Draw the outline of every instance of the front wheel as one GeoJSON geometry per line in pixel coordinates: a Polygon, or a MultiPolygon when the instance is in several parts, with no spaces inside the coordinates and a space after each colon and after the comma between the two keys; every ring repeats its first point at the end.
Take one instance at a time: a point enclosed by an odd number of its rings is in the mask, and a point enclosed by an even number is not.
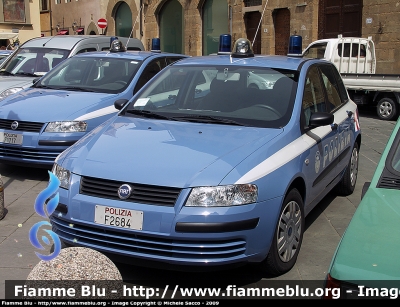
{"type": "Polygon", "coordinates": [[[300,249],[304,232],[305,222],[303,204],[303,200],[297,189],[291,189],[284,200],[279,219],[277,223],[273,240],[268,254],[265,260],[261,264],[261,270],[271,276],[279,276],[291,270],[297,259],[300,249]]]}
{"type": "Polygon", "coordinates": [[[381,99],[380,99],[377,105],[377,114],[380,119],[386,120],[390,120],[394,119],[397,113],[397,106],[395,101],[394,101],[390,98],[385,97],[381,99]]]}

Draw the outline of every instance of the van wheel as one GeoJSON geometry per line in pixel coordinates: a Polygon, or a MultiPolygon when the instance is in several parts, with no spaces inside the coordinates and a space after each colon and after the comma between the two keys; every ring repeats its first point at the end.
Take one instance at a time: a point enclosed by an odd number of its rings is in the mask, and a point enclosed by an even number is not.
{"type": "Polygon", "coordinates": [[[297,189],[291,189],[284,200],[279,219],[276,226],[275,232],[269,252],[265,260],[260,264],[260,268],[262,271],[270,276],[279,276],[289,271],[294,266],[298,256],[302,242],[305,225],[304,211],[303,204],[303,200],[297,189]]]}
{"type": "Polygon", "coordinates": [[[336,191],[339,195],[343,196],[347,196],[353,193],[356,184],[358,172],[359,154],[359,149],[358,144],[356,141],[355,143],[351,153],[350,160],[344,173],[343,176],[339,182],[336,187],[336,191]]]}
{"type": "Polygon", "coordinates": [[[397,113],[397,106],[395,102],[390,98],[385,97],[380,100],[379,101],[377,105],[377,114],[380,119],[386,120],[390,120],[394,119],[397,113]]]}

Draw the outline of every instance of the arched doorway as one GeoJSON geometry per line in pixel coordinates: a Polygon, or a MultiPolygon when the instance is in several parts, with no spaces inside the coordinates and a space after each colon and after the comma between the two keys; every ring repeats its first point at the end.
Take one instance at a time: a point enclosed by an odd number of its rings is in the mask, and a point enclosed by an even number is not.
{"type": "Polygon", "coordinates": [[[247,39],[249,39],[253,45],[252,44],[253,52],[256,54],[261,54],[261,33],[259,28],[257,32],[257,30],[259,23],[260,25],[261,13],[257,11],[252,11],[254,12],[249,12],[245,13],[244,18],[244,19],[246,30],[247,39]]]}
{"type": "Polygon", "coordinates": [[[171,0],[166,2],[162,8],[159,15],[160,17],[160,39],[161,49],[163,52],[184,53],[183,46],[183,10],[181,4],[176,0],[171,0]]]}
{"type": "Polygon", "coordinates": [[[202,41],[203,39],[202,49],[203,55],[208,55],[212,53],[217,53],[219,46],[219,38],[221,34],[230,34],[229,27],[228,9],[229,9],[227,2],[224,0],[206,0],[203,6],[203,34],[202,41]]]}
{"type": "Polygon", "coordinates": [[[286,7],[282,9],[277,9],[273,11],[273,18],[275,33],[275,55],[287,55],[288,51],[288,46],[290,35],[290,11],[286,7]]]}
{"type": "Polygon", "coordinates": [[[115,30],[116,36],[126,37],[130,37],[130,35],[132,31],[132,13],[130,8],[128,4],[124,2],[121,2],[121,3],[117,9],[115,15],[115,30]]]}

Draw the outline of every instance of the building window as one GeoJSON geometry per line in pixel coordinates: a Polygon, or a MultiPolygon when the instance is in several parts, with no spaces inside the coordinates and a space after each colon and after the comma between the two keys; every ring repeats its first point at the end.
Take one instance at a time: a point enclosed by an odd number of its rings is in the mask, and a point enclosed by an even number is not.
{"type": "Polygon", "coordinates": [[[48,0],[40,0],[40,11],[48,11],[48,0]]]}
{"type": "Polygon", "coordinates": [[[245,7],[258,6],[262,5],[262,0],[244,0],[245,7]]]}
{"type": "Polygon", "coordinates": [[[61,2],[61,0],[55,0],[55,4],[60,4],[61,2]]]}
{"type": "Polygon", "coordinates": [[[12,1],[3,1],[4,22],[26,22],[26,15],[25,0],[16,0],[12,1]]]}

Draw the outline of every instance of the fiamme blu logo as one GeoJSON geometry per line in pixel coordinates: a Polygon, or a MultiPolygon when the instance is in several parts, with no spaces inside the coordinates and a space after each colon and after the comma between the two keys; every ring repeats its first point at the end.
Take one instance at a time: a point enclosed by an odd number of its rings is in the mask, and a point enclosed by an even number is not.
{"type": "MultiPolygon", "coordinates": [[[[30,229],[29,236],[30,241],[33,246],[41,250],[47,249],[41,244],[44,243],[49,247],[54,243],[54,248],[53,252],[47,255],[42,254],[38,252],[35,252],[38,257],[42,260],[47,261],[51,260],[58,256],[61,250],[61,242],[57,234],[51,230],[47,229],[43,229],[50,237],[51,241],[45,234],[40,239],[38,238],[39,232],[42,227],[51,226],[51,224],[47,221],[41,221],[37,223],[30,229]]],[[[38,214],[44,218],[48,219],[50,215],[54,212],[59,202],[59,197],[58,188],[60,184],[59,180],[53,173],[49,171],[50,180],[48,186],[42,191],[38,195],[35,201],[34,207],[37,214],[38,214]]]]}

